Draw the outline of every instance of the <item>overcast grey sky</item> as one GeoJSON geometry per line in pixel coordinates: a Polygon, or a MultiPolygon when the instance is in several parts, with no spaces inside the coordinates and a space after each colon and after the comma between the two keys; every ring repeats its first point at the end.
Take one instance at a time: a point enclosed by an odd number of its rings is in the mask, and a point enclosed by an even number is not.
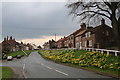
{"type": "Polygon", "coordinates": [[[55,33],[61,36],[69,34],[70,32],[74,30],[78,27],[79,27],[78,23],[76,21],[72,21],[72,19],[69,15],[68,17],[68,10],[65,6],[65,3],[61,2],[56,3],[54,2],[52,3],[51,1],[50,3],[48,2],[43,3],[39,2],[33,3],[35,2],[29,3],[31,2],[17,3],[10,2],[6,2],[2,4],[2,9],[3,19],[2,17],[3,25],[3,36],[12,35],[17,38],[19,39],[30,38],[35,38],[42,37],[44,35],[54,35],[55,33]]]}
{"type": "Polygon", "coordinates": [[[3,37],[8,35],[11,36],[11,35],[17,39],[19,40],[31,38],[41,38],[43,36],[52,36],[56,33],[58,36],[62,36],[67,35],[75,30],[79,28],[79,26],[76,20],[73,21],[72,18],[72,16],[68,16],[68,12],[69,12],[65,5],[67,3],[63,2],[6,2],[2,3],[2,25],[3,27],[2,32],[3,37]]]}
{"type": "Polygon", "coordinates": [[[54,35],[57,34],[57,39],[59,39],[61,37],[66,36],[75,31],[75,30],[80,28],[78,21],[76,18],[73,20],[72,21],[72,16],[68,16],[69,10],[65,5],[66,5],[66,2],[3,2],[2,5],[2,36],[4,37],[8,35],[8,36],[12,36],[16,38],[19,41],[30,42],[34,43],[38,45],[40,44],[41,46],[45,41],[49,41],[47,40],[54,38],[54,35]]]}

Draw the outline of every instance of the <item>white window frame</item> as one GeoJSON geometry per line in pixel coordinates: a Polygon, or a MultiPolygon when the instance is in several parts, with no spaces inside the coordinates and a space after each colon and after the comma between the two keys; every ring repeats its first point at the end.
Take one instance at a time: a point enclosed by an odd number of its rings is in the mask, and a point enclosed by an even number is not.
{"type": "Polygon", "coordinates": [[[106,35],[109,36],[109,31],[106,31],[106,35]]]}
{"type": "Polygon", "coordinates": [[[93,46],[92,45],[92,40],[89,40],[89,47],[93,46]]]}
{"type": "Polygon", "coordinates": [[[88,32],[88,37],[90,37],[91,32],[88,32]]]}
{"type": "Polygon", "coordinates": [[[87,41],[85,41],[85,47],[87,47],[87,41]]]}

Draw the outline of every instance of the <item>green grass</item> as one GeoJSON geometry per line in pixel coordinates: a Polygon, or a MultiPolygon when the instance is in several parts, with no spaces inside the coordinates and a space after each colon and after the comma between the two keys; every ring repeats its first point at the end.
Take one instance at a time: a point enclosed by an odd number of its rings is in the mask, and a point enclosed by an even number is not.
{"type": "Polygon", "coordinates": [[[87,52],[89,51],[81,50],[77,50],[77,52],[76,50],[74,54],[76,58],[77,57],[86,53],[87,52]]]}
{"type": "MultiPolygon", "coordinates": [[[[80,68],[92,71],[103,74],[107,74],[114,77],[119,77],[120,75],[120,71],[118,69],[114,68],[115,69],[110,69],[110,63],[111,64],[119,63],[120,57],[118,56],[108,55],[110,56],[106,57],[107,56],[106,54],[104,55],[100,54],[102,53],[97,53],[97,55],[93,54],[95,55],[87,54],[90,53],[94,53],[92,52],[81,50],[74,50],[76,51],[72,50],[73,51],[69,50],[58,50],[60,51],[56,50],[57,51],[53,50],[49,51],[51,50],[41,51],[43,50],[39,51],[41,50],[37,51],[46,59],[51,60],[54,62],[69,66],[76,67],[76,68],[80,68]],[[66,58],[66,59],[70,60],[68,59],[69,57],[68,53],[69,54],[71,54],[75,56],[72,58],[76,58],[76,59],[80,57],[78,56],[82,56],[80,61],[85,60],[83,61],[86,61],[86,62],[88,66],[89,63],[87,63],[87,61],[90,61],[91,64],[94,60],[98,61],[99,62],[95,62],[92,64],[96,63],[99,64],[100,62],[101,66],[103,64],[108,66],[109,68],[101,69],[100,67],[96,67],[92,65],[86,67],[82,67],[82,66],[78,64],[80,63],[75,64],[77,63],[67,62],[63,62],[61,61],[63,57],[66,58]],[[55,57],[51,59],[48,54],[50,53],[54,53],[49,55],[51,56],[55,56],[55,57]],[[57,55],[55,54],[60,52],[62,54],[57,54],[57,55]],[[46,51],[49,53],[45,54],[43,53],[46,53],[46,51]],[[58,59],[57,56],[62,58],[59,59],[59,57],[58,59]],[[63,56],[67,56],[67,57],[65,57],[63,56]],[[57,59],[56,61],[56,57],[57,59]],[[101,62],[100,60],[101,58],[101,62]],[[83,57],[83,59],[82,58],[83,57]]],[[[120,68],[120,64],[119,64],[117,65],[116,66],[119,66],[120,68]]],[[[85,64],[84,62],[83,64],[85,64]]]]}
{"type": "Polygon", "coordinates": [[[24,55],[26,54],[21,51],[15,51],[17,52],[13,52],[6,55],[9,56],[13,56],[20,55],[24,55]]]}
{"type": "Polygon", "coordinates": [[[22,51],[18,51],[7,54],[7,56],[13,56],[20,55],[29,56],[30,53],[36,50],[26,50],[25,53],[26,51],[27,55],[22,51]]]}
{"type": "Polygon", "coordinates": [[[9,67],[2,66],[1,68],[0,66],[0,78],[13,78],[13,70],[9,67]]]}

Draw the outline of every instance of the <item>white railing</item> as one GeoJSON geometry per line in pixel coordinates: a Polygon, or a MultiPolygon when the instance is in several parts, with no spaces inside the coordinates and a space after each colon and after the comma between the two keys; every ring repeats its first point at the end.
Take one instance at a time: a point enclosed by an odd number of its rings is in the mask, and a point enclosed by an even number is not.
{"type": "Polygon", "coordinates": [[[84,50],[91,51],[95,51],[103,53],[107,53],[109,55],[111,52],[114,53],[115,57],[116,56],[120,55],[120,51],[112,50],[101,49],[93,48],[81,48],[84,50]]]}

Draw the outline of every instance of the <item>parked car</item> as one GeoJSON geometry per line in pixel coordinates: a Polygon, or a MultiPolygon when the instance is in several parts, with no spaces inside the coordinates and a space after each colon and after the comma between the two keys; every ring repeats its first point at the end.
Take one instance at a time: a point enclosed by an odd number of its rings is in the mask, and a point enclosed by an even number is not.
{"type": "Polygon", "coordinates": [[[17,55],[16,58],[19,59],[23,56],[20,55],[17,55]]]}
{"type": "Polygon", "coordinates": [[[21,55],[21,57],[24,57],[24,55],[21,55]]]}
{"type": "Polygon", "coordinates": [[[7,61],[10,61],[14,58],[12,56],[8,56],[7,59],[7,61]]]}
{"type": "Polygon", "coordinates": [[[18,56],[16,55],[14,56],[12,57],[15,58],[18,56]]]}

